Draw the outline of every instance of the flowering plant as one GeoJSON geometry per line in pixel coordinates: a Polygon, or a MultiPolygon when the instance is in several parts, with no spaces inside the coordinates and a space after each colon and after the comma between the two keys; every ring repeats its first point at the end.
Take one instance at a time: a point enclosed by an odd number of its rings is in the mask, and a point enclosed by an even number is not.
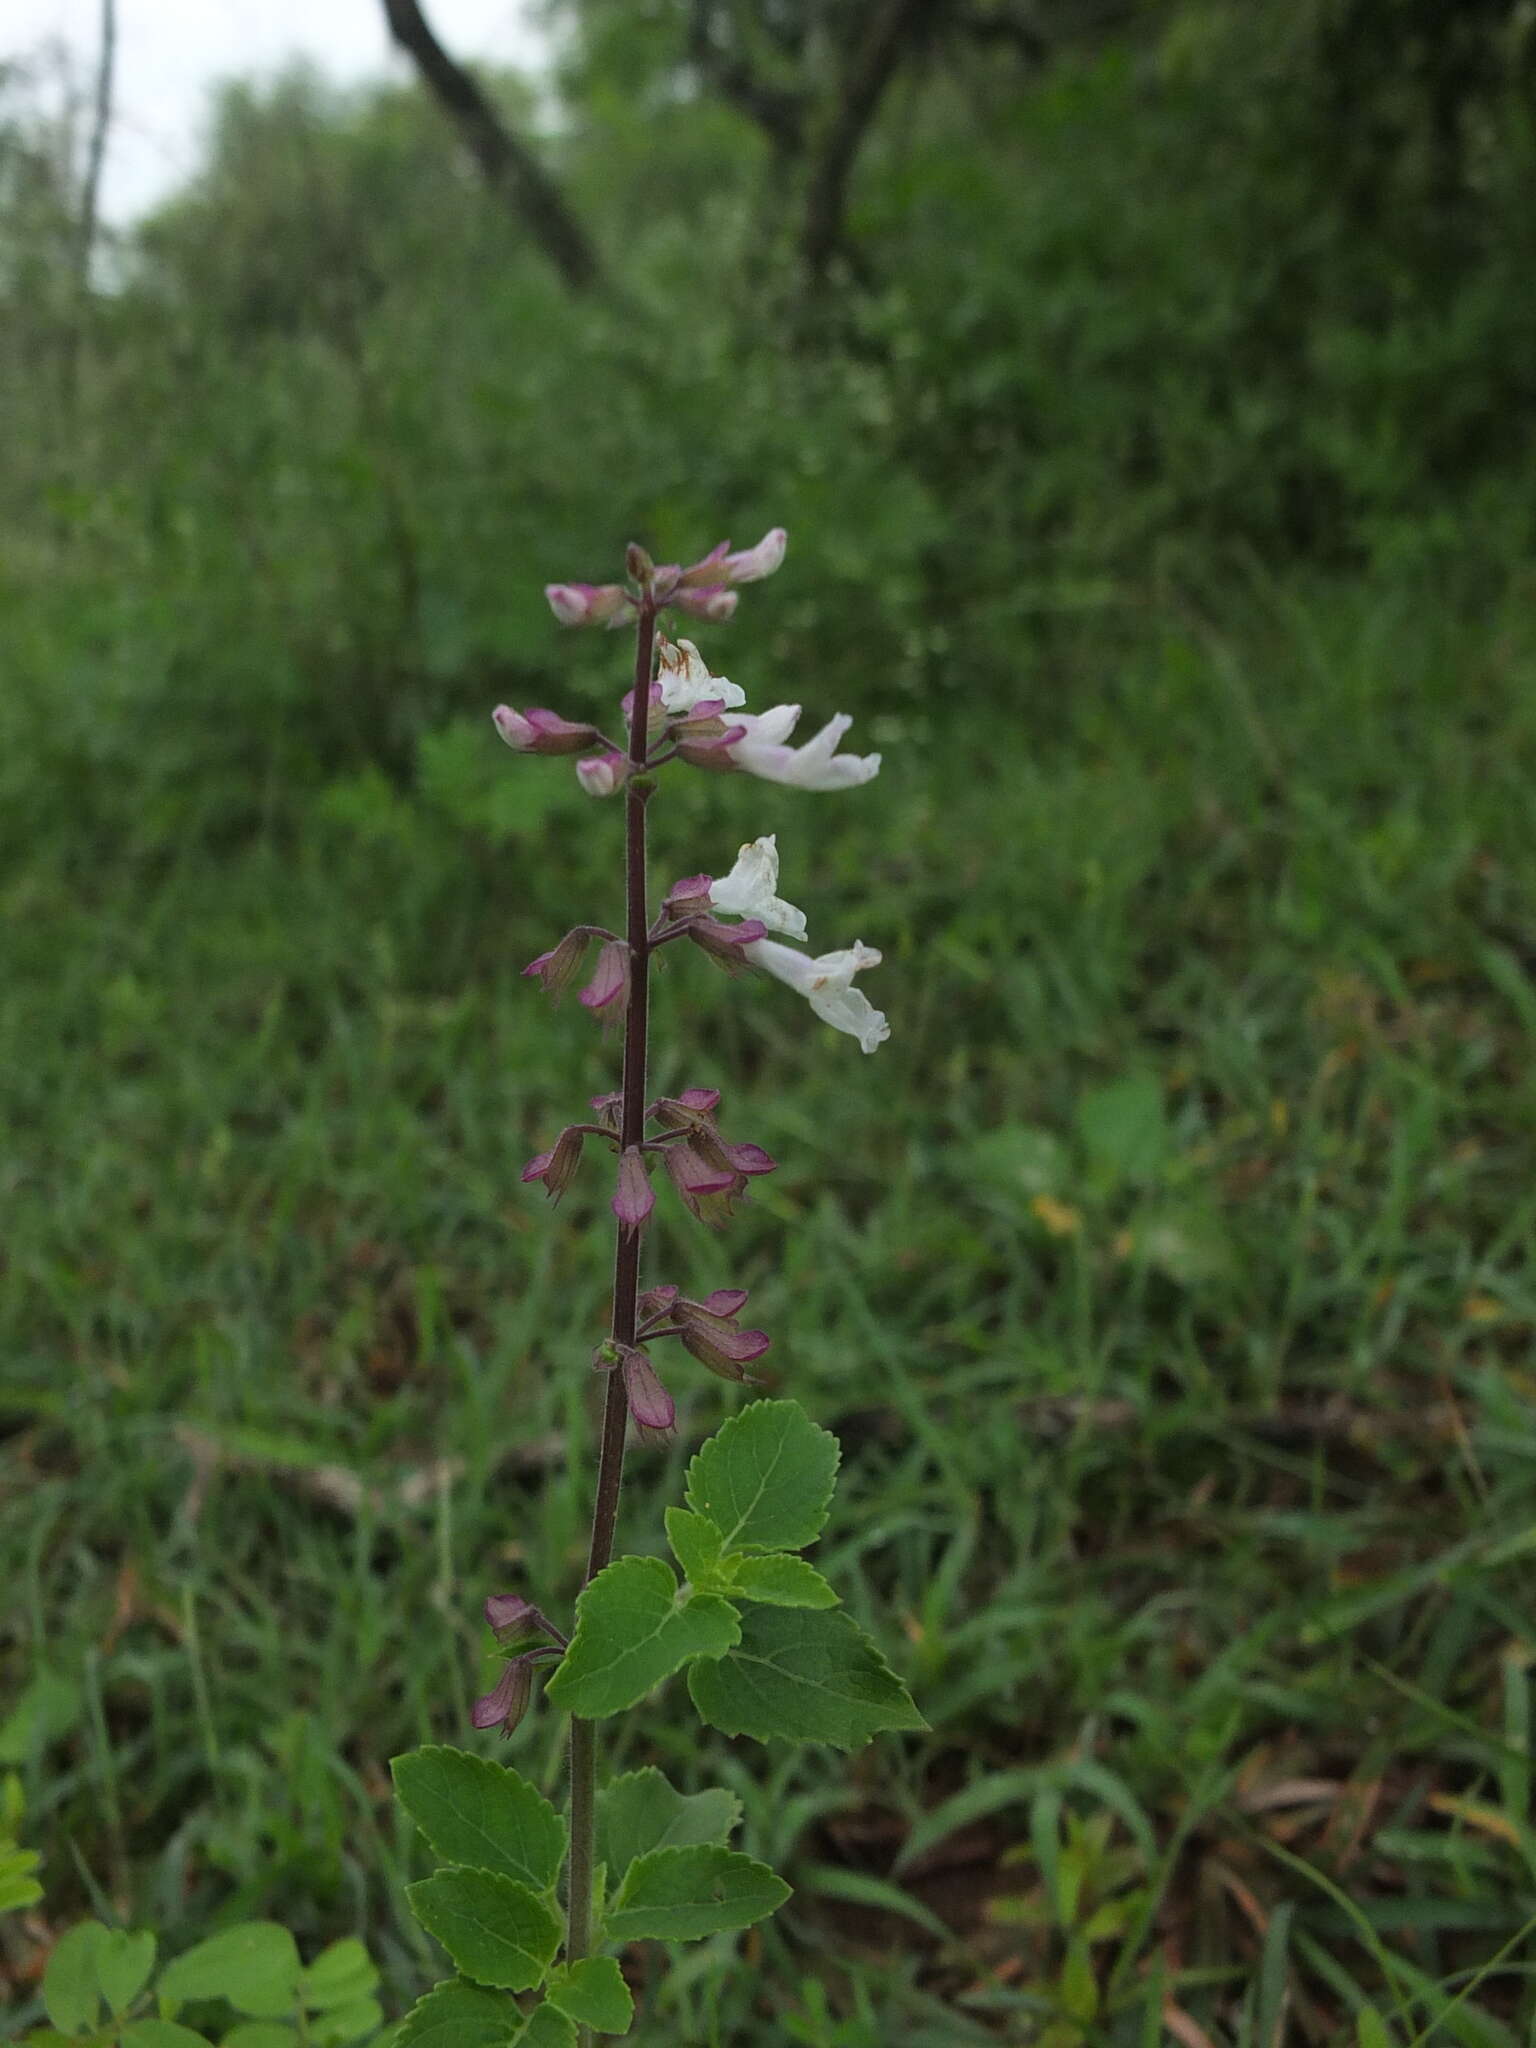
{"type": "Polygon", "coordinates": [[[615,1253],[611,1327],[591,1360],[605,1383],[588,1567],[569,1634],[521,1592],[490,1595],[485,1617],[507,1659],[500,1681],[474,1706],[476,1728],[512,1730],[529,1707],[535,1683],[570,1717],[570,1802],[564,1815],[514,1770],[454,1747],[430,1746],[394,1760],[396,1792],[445,1867],[409,1888],[414,1913],[450,1954],[459,1974],[427,1993],[404,2023],[397,2048],[567,2047],[630,2030],[634,2001],[615,1953],[636,1940],[688,1941],[747,1926],[775,1910],[789,1889],[768,1866],[728,1846],[738,1806],[723,1789],[683,1796],[653,1767],[598,1781],[596,1722],[631,1708],[679,1670],[701,1719],[727,1735],[860,1746],[879,1731],[924,1725],[906,1690],[803,1551],[826,1522],[839,1456],[836,1440],[789,1400],[757,1399],[740,1409],[689,1463],[684,1504],[666,1509],[667,1539],[684,1577],[659,1557],[613,1556],[626,1442],[670,1437],[676,1409],[651,1356],[669,1338],[715,1375],[744,1384],[771,1340],[740,1322],[747,1292],[727,1285],[694,1300],[672,1283],[640,1284],[658,1168],[691,1218],[718,1227],[775,1162],[760,1146],[725,1136],[713,1086],[646,1101],[650,964],[661,947],[687,941],[733,975],[757,968],[805,996],[816,1016],[873,1053],[889,1026],[852,980],[881,957],[861,942],[817,957],[804,950],[806,916],[780,897],[776,836],[749,841],[723,875],[692,874],[667,886],[653,912],[647,872],[647,816],[661,770],[675,763],[829,792],[870,781],[881,759],[837,752],[850,720],[835,716],[804,746],[788,746],[799,706],[749,712],[739,686],[711,673],[695,645],[662,629],[668,612],[720,622],[734,613],[738,588],[778,569],[786,536],[777,528],[749,551],[719,546],[692,567],[658,567],[632,546],[626,585],[552,585],[545,595],[563,624],[635,627],[635,665],[622,746],[591,724],[539,708],[494,712],[501,738],[521,754],[573,754],[580,786],[593,797],[625,796],[625,932],[578,924],[525,970],[554,999],[579,985],[579,1004],[623,1029],[622,1085],[592,1102],[522,1173],[558,1202],[594,1145],[611,1155],[615,1253]],[[505,1994],[538,1993],[527,2009],[505,1994]]]}

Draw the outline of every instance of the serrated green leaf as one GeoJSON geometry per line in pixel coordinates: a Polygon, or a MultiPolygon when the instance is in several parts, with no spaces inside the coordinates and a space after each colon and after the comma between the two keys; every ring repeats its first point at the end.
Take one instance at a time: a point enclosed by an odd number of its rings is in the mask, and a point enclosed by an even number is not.
{"type": "Polygon", "coordinates": [[[597,1797],[598,1854],[617,1884],[636,1859],[660,1847],[724,1844],[740,1818],[740,1802],[725,1788],[711,1788],[693,1795],[681,1795],[655,1767],[649,1766],[613,1779],[597,1797]]]}
{"type": "Polygon", "coordinates": [[[45,2008],[55,2028],[68,2036],[88,2033],[96,2023],[100,2005],[98,1959],[109,1938],[109,1930],[96,1921],[85,1921],[67,1932],[54,1947],[44,1973],[42,1989],[45,2008]]]}
{"type": "Polygon", "coordinates": [[[272,2021],[249,2021],[239,2023],[221,2037],[220,2048],[294,2048],[297,2041],[296,2031],[292,2026],[272,2021]]]}
{"type": "Polygon", "coordinates": [[[605,1938],[619,1943],[635,1939],[691,1940],[749,1925],[771,1913],[789,1896],[789,1887],[767,1866],[743,1854],[714,1845],[658,1849],[632,1863],[605,1923],[605,1938]]]}
{"type": "Polygon", "coordinates": [[[521,2027],[521,2016],[505,1995],[484,1990],[459,1978],[437,1985],[420,2000],[403,2021],[392,2048],[500,2048],[514,2038],[521,2027]]]}
{"type": "Polygon", "coordinates": [[[743,1614],[740,1645],[717,1663],[697,1663],[689,1673],[689,1689],[701,1717],[727,1734],[747,1734],[758,1740],[822,1741],[844,1749],[858,1748],[881,1730],[918,1729],[927,1726],[900,1680],[892,1673],[875,1644],[842,1612],[755,1607],[743,1614]]]}
{"type": "Polygon", "coordinates": [[[576,2048],[578,2036],[575,2025],[547,2001],[534,2009],[523,2029],[516,2037],[518,2048],[576,2048]]]}
{"type": "Polygon", "coordinates": [[[343,2048],[343,2045],[376,2033],[383,2021],[382,2008],[376,1998],[366,1995],[346,2004],[329,2006],[315,2013],[309,2021],[308,2030],[310,2040],[321,2048],[343,2048]]]}
{"type": "Polygon", "coordinates": [[[121,2048],[211,2048],[206,2037],[183,2025],[169,2020],[151,2017],[131,2021],[123,2026],[117,2038],[121,2048]]]}
{"type": "Polygon", "coordinates": [[[685,1576],[694,1587],[710,1590],[717,1588],[723,1541],[719,1531],[706,1517],[672,1505],[664,1512],[668,1540],[685,1576]]]}
{"type": "Polygon", "coordinates": [[[297,1949],[290,1932],[274,1922],[251,1922],[232,1927],[206,1939],[169,1964],[160,1976],[156,1989],[162,2010],[169,2013],[191,2000],[220,1999],[252,2018],[282,2018],[292,2013],[297,2003],[302,1971],[297,1949]]]}
{"type": "Polygon", "coordinates": [[[98,1986],[114,2016],[120,2019],[142,1991],[153,1969],[157,1943],[154,1933],[147,1931],[136,1933],[104,1930],[105,1938],[97,1951],[96,1966],[98,1986]]]}
{"type": "Polygon", "coordinates": [[[611,1957],[591,1957],[557,1971],[546,1986],[546,2001],[579,2025],[607,2034],[620,2035],[629,2031],[634,2011],[633,2000],[617,1962],[611,1957]]]}
{"type": "Polygon", "coordinates": [[[718,1657],[738,1639],[736,1610],[715,1595],[697,1594],[682,1602],[674,1573],[661,1559],[625,1557],[608,1566],[581,1592],[576,1605],[576,1630],[566,1654],[545,1688],[549,1698],[559,1707],[585,1718],[601,1718],[635,1705],[661,1681],[691,1659],[718,1657]]]}
{"type": "Polygon", "coordinates": [[[346,1937],[332,1943],[318,1955],[303,1973],[302,1984],[303,2002],[308,2010],[323,2010],[332,2005],[352,2003],[372,1992],[378,1985],[379,1973],[363,1943],[355,1937],[346,1937]]]}
{"type": "Polygon", "coordinates": [[[530,1887],[499,1872],[474,1869],[450,1869],[408,1886],[407,1895],[420,1922],[444,1945],[462,1973],[479,1984],[510,1990],[528,1990],[541,1982],[560,1944],[561,1920],[546,1899],[530,1887]]]}
{"type": "Polygon", "coordinates": [[[741,1409],[699,1451],[689,1465],[686,1494],[689,1506],[716,1526],[726,1550],[796,1550],[813,1541],[824,1525],[840,1456],[836,1438],[815,1424],[794,1401],[764,1400],[741,1409]]]}
{"type": "Polygon", "coordinates": [[[824,1577],[803,1558],[785,1552],[754,1556],[740,1556],[733,1560],[733,1572],[727,1590],[737,1597],[780,1606],[816,1609],[830,1608],[838,1605],[838,1595],[824,1577]]]}
{"type": "Polygon", "coordinates": [[[492,1760],[445,1746],[428,1746],[392,1760],[397,1795],[444,1862],[498,1871],[542,1891],[553,1886],[563,1863],[567,1844],[567,1824],[546,1799],[516,1772],[492,1760]]]}

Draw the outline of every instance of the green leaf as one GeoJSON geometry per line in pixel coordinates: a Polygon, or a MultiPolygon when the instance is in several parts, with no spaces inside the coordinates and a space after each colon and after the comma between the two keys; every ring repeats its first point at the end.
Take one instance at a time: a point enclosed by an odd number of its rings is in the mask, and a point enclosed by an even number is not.
{"type": "Polygon", "coordinates": [[[763,1400],[738,1411],[700,1450],[689,1466],[686,1494],[689,1506],[717,1526],[726,1550],[795,1550],[813,1541],[825,1522],[840,1455],[837,1439],[814,1423],[795,1402],[763,1400]]]}
{"type": "Polygon", "coordinates": [[[788,1607],[821,1609],[838,1605],[838,1595],[822,1575],[804,1559],[791,1554],[773,1553],[759,1556],[741,1556],[733,1560],[734,1570],[728,1589],[735,1596],[758,1602],[788,1607]]]}
{"type": "Polygon", "coordinates": [[[267,2021],[248,2021],[239,2023],[221,2037],[220,2048],[295,2048],[297,2034],[293,2027],[279,2022],[267,2021]]]}
{"type": "Polygon", "coordinates": [[[27,1764],[49,1744],[68,1732],[80,1717],[83,1703],[79,1686],[52,1672],[38,1671],[23,1690],[12,1711],[0,1725],[0,1764],[27,1764]]]}
{"type": "Polygon", "coordinates": [[[561,1941],[561,1921],[548,1901],[530,1887],[498,1872],[475,1869],[450,1869],[408,1886],[407,1895],[420,1922],[441,1942],[464,1974],[483,1985],[525,1991],[541,1983],[561,1941]]]}
{"type": "Polygon", "coordinates": [[[394,1759],[391,1766],[397,1794],[434,1849],[446,1862],[499,1871],[540,1891],[553,1887],[563,1863],[567,1844],[567,1824],[544,1797],[516,1772],[492,1760],[445,1746],[433,1745],[394,1759]]]}
{"type": "Polygon", "coordinates": [[[324,2048],[337,2048],[375,2033],[383,2023],[383,2012],[378,2000],[370,1996],[365,1996],[347,2004],[328,2007],[311,2017],[308,2029],[310,2040],[324,2048]]]}
{"type": "Polygon", "coordinates": [[[598,1857],[605,1863],[614,1883],[620,1882],[634,1860],[657,1848],[724,1843],[740,1818],[740,1801],[724,1788],[714,1788],[692,1795],[681,1795],[655,1767],[651,1766],[614,1778],[597,1797],[598,1857]]]}
{"type": "Polygon", "coordinates": [[[1391,2036],[1379,2012],[1371,2007],[1363,2007],[1356,2013],[1356,2028],[1358,2048],[1391,2048],[1391,2036]]]}
{"type": "Polygon", "coordinates": [[[39,1852],[17,1848],[0,1841],[0,1912],[15,1910],[35,1902],[43,1896],[43,1890],[33,1874],[41,1864],[39,1852]]]}
{"type": "Polygon", "coordinates": [[[575,2025],[551,2004],[546,2002],[535,2008],[522,2031],[516,2037],[518,2048],[576,2048],[577,2032],[575,2025]]]}
{"type": "Polygon", "coordinates": [[[97,1951],[96,1968],[98,1986],[114,2016],[122,2018],[144,1987],[152,1971],[157,1947],[156,1936],[151,1932],[130,1933],[104,1930],[105,1938],[97,1951]]]}
{"type": "Polygon", "coordinates": [[[131,2021],[122,2027],[117,2039],[122,2048],[211,2048],[206,2037],[183,2025],[169,2020],[151,2017],[131,2021]]]}
{"type": "Polygon", "coordinates": [[[308,2010],[322,2010],[336,2005],[352,2003],[374,1991],[379,1981],[379,1974],[364,1944],[353,1936],[335,1941],[321,1952],[303,1973],[302,1983],[303,2003],[308,2010]]]}
{"type": "Polygon", "coordinates": [[[672,1505],[666,1509],[665,1518],[668,1541],[686,1577],[696,1587],[714,1590],[719,1584],[722,1540],[719,1530],[703,1516],[672,1505]]]}
{"type": "Polygon", "coordinates": [[[418,2002],[402,2023],[393,2048],[498,2048],[514,2039],[522,2021],[519,2012],[503,1994],[491,1992],[457,1978],[437,1985],[418,2002]]]}
{"type": "Polygon", "coordinates": [[[1147,1074],[1132,1074],[1089,1092],[1078,1106],[1077,1123],[1090,1164],[1108,1182],[1145,1182],[1156,1178],[1166,1156],[1168,1140],[1161,1090],[1155,1078],[1147,1074]]]}
{"type": "Polygon", "coordinates": [[[628,2032],[634,2016],[633,2000],[617,1963],[612,1957],[592,1957],[557,1971],[546,1988],[546,1999],[552,2006],[578,2024],[602,2033],[620,2035],[628,2032]]]}
{"type": "Polygon", "coordinates": [[[284,2018],[294,2011],[298,1998],[301,1970],[297,1948],[289,1931],[274,1922],[251,1922],[232,1927],[206,1939],[169,1964],[158,1979],[157,1998],[166,2014],[191,2000],[222,1999],[242,2013],[255,2018],[284,2018]]]}
{"type": "Polygon", "coordinates": [[[739,1633],[738,1618],[729,1603],[713,1595],[697,1594],[682,1602],[674,1572],[660,1559],[627,1557],[608,1566],[581,1592],[576,1605],[576,1630],[568,1650],[546,1687],[547,1696],[559,1707],[588,1719],[606,1716],[635,1705],[663,1679],[695,1657],[715,1658],[734,1645],[739,1633]]]}
{"type": "Polygon", "coordinates": [[[767,1866],[747,1856],[716,1845],[659,1849],[632,1863],[605,1923],[605,1938],[617,1943],[635,1939],[694,1940],[722,1931],[744,1927],[770,1914],[791,1894],[788,1886],[767,1866]]]}
{"type": "Polygon", "coordinates": [[[97,1921],[87,1921],[69,1930],[54,1947],[45,1970],[42,1989],[45,2008],[53,2025],[64,2035],[83,2035],[95,2027],[100,2001],[98,1962],[101,1952],[110,1939],[110,1931],[97,1921]]]}
{"type": "Polygon", "coordinates": [[[880,1730],[919,1729],[927,1726],[900,1680],[891,1671],[875,1645],[845,1613],[757,1607],[743,1615],[740,1645],[718,1663],[695,1665],[689,1676],[689,1689],[701,1717],[727,1734],[746,1734],[760,1740],[822,1741],[847,1750],[861,1746],[880,1730]]]}

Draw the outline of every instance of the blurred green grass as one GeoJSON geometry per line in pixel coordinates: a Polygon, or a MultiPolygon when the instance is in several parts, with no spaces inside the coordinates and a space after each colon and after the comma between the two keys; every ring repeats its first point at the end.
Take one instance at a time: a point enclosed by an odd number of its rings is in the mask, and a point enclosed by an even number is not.
{"type": "MultiPolygon", "coordinates": [[[[868,1062],[782,992],[669,960],[656,1007],[657,1082],[723,1086],[727,1125],[783,1162],[720,1240],[663,1213],[647,1260],[651,1277],[751,1286],[779,1383],[843,1437],[846,1475],[820,1561],[914,1686],[933,1733],[843,1759],[759,1751],[697,1729],[674,1688],[624,1726],[611,1762],[654,1757],[688,1784],[728,1779],[747,1803],[746,1837],[799,1887],[744,1971],[713,1976],[707,1950],[652,1987],[639,2039],[838,2043],[1155,2039],[1166,2001],[1221,2039],[1270,2043],[1282,2007],[1307,2040],[1369,1998],[1410,2038],[1496,2044],[1528,2038],[1536,1844],[1529,1818],[1530,1553],[1536,1543],[1530,1049],[1536,645],[1521,602],[1478,613],[1403,581],[1297,576],[1201,604],[1169,598],[1071,625],[993,701],[882,695],[842,647],[824,666],[778,628],[814,705],[856,701],[887,766],[872,788],[835,800],[677,772],[653,811],[658,878],[713,867],[768,829],[819,948],[864,939],[886,953],[871,986],[894,1035],[868,1062]]],[[[176,784],[160,748],[91,763],[90,713],[21,697],[7,713],[10,746],[80,754],[80,796],[104,818],[86,859],[61,777],[17,798],[0,909],[0,1111],[9,1134],[0,1317],[8,1459],[0,1517],[10,1673],[58,1680],[10,1730],[55,1915],[100,1904],[181,1927],[270,1912],[303,1941],[363,1930],[402,2002],[433,1966],[399,1893],[419,1856],[389,1804],[386,1759],[421,1738],[461,1740],[482,1667],[479,1597],[496,1586],[567,1599],[579,1576],[608,1232],[595,1180],[549,1217],[517,1171],[616,1063],[586,1015],[548,1011],[518,971],[565,921],[615,912],[619,817],[580,798],[563,764],[513,761],[478,715],[420,740],[401,774],[341,769],[323,790],[269,788],[264,824],[176,784]]],[[[686,1454],[734,1397],[679,1369],[680,1443],[633,1462],[622,1540],[654,1548],[686,1454]]],[[[708,650],[760,700],[776,679],[748,609],[708,650]]],[[[536,1713],[505,1752],[542,1783],[559,1776],[560,1726],[536,1713]]],[[[571,702],[553,625],[541,696],[571,702]]],[[[582,660],[620,689],[624,656],[606,643],[582,660]]]]}

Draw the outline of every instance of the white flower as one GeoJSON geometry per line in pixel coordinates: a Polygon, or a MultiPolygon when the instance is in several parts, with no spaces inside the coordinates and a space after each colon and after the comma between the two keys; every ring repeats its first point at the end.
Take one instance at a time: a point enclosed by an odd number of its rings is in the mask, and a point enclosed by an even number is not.
{"type": "Polygon", "coordinates": [[[701,701],[718,700],[731,709],[745,703],[745,696],[741,688],[724,678],[710,675],[707,666],[693,642],[683,640],[662,647],[657,678],[661,688],[663,708],[671,714],[689,713],[701,701]]]}
{"type": "Polygon", "coordinates": [[[747,959],[806,996],[815,1014],[837,1029],[855,1037],[865,1053],[870,1053],[889,1036],[888,1021],[851,983],[854,973],[880,963],[881,954],[857,941],[851,948],[812,959],[772,940],[762,940],[747,944],[742,950],[747,959]]]}
{"type": "Polygon", "coordinates": [[[802,911],[776,897],[779,863],[776,848],[776,835],[768,835],[742,846],[732,870],[725,877],[711,880],[709,895],[713,909],[749,919],[756,919],[768,928],[802,940],[806,934],[806,920],[802,911]]]}
{"type": "Polygon", "coordinates": [[[747,724],[746,735],[728,745],[729,756],[738,768],[767,780],[812,791],[833,791],[869,782],[878,772],[882,757],[877,753],[862,757],[836,753],[836,746],[853,722],[845,713],[834,716],[813,739],[796,749],[783,744],[800,716],[798,706],[781,706],[754,718],[750,714],[731,720],[732,724],[747,724]]]}

